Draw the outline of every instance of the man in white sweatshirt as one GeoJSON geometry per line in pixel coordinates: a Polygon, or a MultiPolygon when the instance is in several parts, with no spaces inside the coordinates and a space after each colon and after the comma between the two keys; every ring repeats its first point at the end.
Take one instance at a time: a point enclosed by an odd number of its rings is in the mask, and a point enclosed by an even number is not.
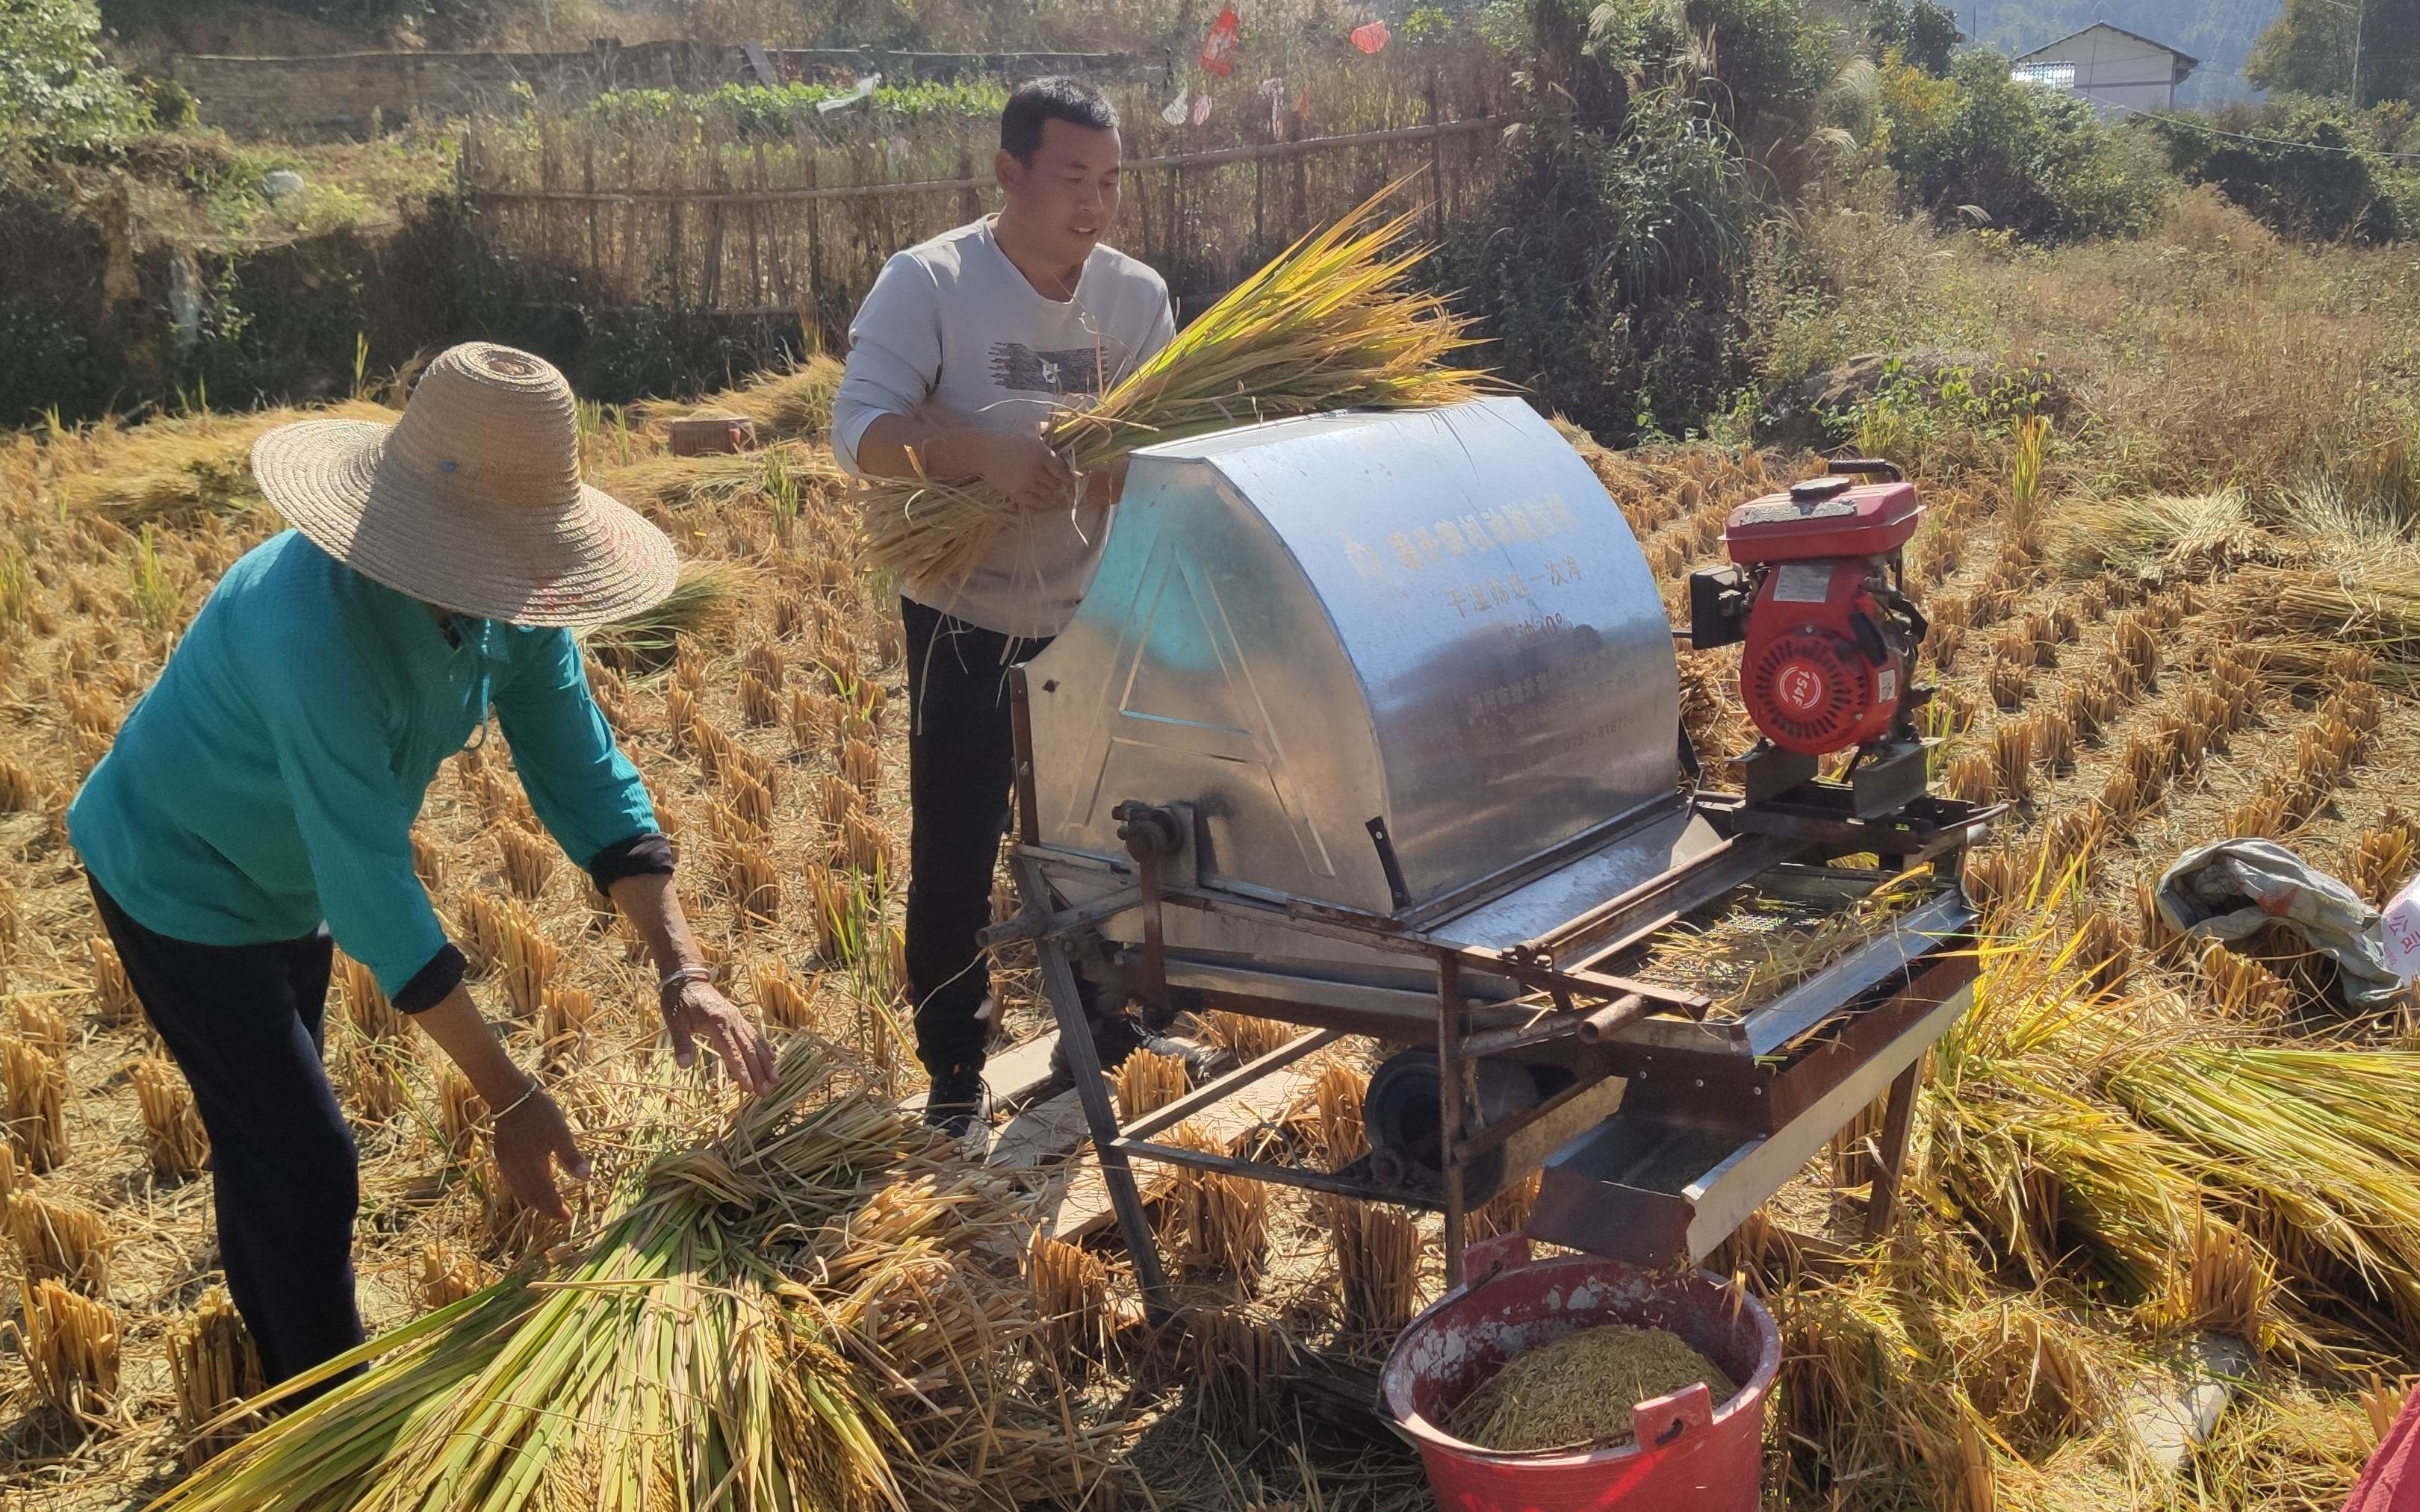
{"type": "MultiPolygon", "coordinates": [[[[852,322],[845,376],[834,401],[831,438],[840,465],[861,474],[988,480],[1020,510],[986,561],[958,579],[908,581],[902,601],[909,684],[911,837],[906,951],[919,1056],[930,1076],[926,1121],[961,1134],[982,1116],[989,977],[975,935],[990,919],[991,881],[1008,820],[1013,758],[1005,669],[1038,653],[1070,620],[1098,564],[1119,479],[1077,476],[1040,434],[1057,409],[1087,403],[1169,343],[1174,331],[1167,286],[1155,271],[1098,240],[1117,213],[1122,147],[1115,112],[1095,89],[1057,77],[1021,85],[1004,107],[995,170],[1004,196],[1000,211],[892,256],[852,322]]],[[[1142,1041],[1139,1026],[1124,1014],[1095,1020],[1095,1041],[1110,1065],[1142,1041]]]]}

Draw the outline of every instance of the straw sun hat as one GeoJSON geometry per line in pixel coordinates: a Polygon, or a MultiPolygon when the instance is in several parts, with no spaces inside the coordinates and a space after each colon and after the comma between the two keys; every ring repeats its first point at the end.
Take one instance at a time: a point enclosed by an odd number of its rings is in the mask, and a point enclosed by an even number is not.
{"type": "Polygon", "coordinates": [[[396,424],[319,419],[280,426],[256,441],[251,463],[260,489],[294,527],[331,555],[380,584],[456,612],[529,625],[585,626],[613,621],[660,602],[675,586],[676,562],[670,540],[637,513],[580,480],[576,401],[562,373],[534,354],[503,346],[471,342],[446,350],[425,370],[396,424]]]}

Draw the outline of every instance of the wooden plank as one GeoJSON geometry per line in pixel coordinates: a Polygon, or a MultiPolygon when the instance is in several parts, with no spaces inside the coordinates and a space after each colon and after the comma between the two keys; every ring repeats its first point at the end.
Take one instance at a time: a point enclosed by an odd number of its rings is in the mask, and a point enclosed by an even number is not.
{"type": "MultiPolygon", "coordinates": [[[[1111,1216],[1109,1196],[1097,1161],[1089,1154],[1078,1161],[1063,1161],[1047,1173],[1037,1224],[1039,1232],[1069,1242],[1106,1225],[1111,1216]]],[[[1274,1073],[1192,1121],[1218,1141],[1232,1140],[1260,1122],[1275,1119],[1315,1080],[1311,1074],[1290,1067],[1274,1073]]],[[[1136,1163],[1147,1197],[1164,1188],[1173,1175],[1171,1166],[1143,1158],[1136,1163]]],[[[1081,1118],[1078,1116],[1078,1138],[1082,1137],[1081,1118]]]]}
{"type": "MultiPolygon", "coordinates": [[[[1031,1100],[1047,1085],[1051,1075],[1050,1062],[1056,1044],[1057,1031],[1052,1029],[1000,1054],[987,1057],[984,1075],[995,1107],[1014,1107],[1031,1100]]],[[[920,1091],[901,1100],[900,1106],[906,1111],[922,1112],[926,1095],[920,1091]]]]}

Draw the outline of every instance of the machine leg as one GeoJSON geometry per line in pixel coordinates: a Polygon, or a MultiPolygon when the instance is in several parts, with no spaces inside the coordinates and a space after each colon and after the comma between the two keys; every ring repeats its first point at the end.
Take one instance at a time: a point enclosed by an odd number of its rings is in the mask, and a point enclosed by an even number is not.
{"type": "Polygon", "coordinates": [[[1441,1170],[1443,1193],[1443,1227],[1444,1281],[1449,1290],[1463,1284],[1463,1254],[1466,1233],[1466,1204],[1462,1146],[1466,1105],[1464,1044],[1466,1013],[1459,983],[1460,964],[1456,957],[1439,957],[1439,1072],[1441,1170]]]}
{"type": "Polygon", "coordinates": [[[1891,1083],[1880,1141],[1877,1169],[1871,1185],[1864,1235],[1869,1241],[1882,1238],[1891,1226],[1897,1196],[1897,1189],[1908,1149],[1914,1103],[1925,1058],[1920,1056],[1891,1083]]]}
{"type": "Polygon", "coordinates": [[[1053,1008],[1060,1036],[1115,1215],[1130,1254],[1148,1316],[1156,1323],[1170,1313],[1170,1300],[1162,1263],[1129,1160],[1116,1145],[1119,1125],[1063,941],[1047,937],[1037,943],[1044,987],[1053,1008]]]}

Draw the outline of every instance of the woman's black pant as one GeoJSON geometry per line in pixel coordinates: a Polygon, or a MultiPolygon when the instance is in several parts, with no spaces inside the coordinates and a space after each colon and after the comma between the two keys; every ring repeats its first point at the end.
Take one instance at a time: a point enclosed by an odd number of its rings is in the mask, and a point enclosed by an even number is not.
{"type": "Polygon", "coordinates": [[[95,884],[99,913],[147,1014],[191,1086],[209,1141],[220,1254],[230,1296],[252,1335],[270,1382],[276,1382],[351,1349],[364,1339],[355,1300],[350,1241],[358,1196],[357,1154],[350,1132],[320,1061],[321,1031],[334,948],[325,928],[300,939],[240,947],[203,946],[158,935],[134,920],[95,884]]]}

